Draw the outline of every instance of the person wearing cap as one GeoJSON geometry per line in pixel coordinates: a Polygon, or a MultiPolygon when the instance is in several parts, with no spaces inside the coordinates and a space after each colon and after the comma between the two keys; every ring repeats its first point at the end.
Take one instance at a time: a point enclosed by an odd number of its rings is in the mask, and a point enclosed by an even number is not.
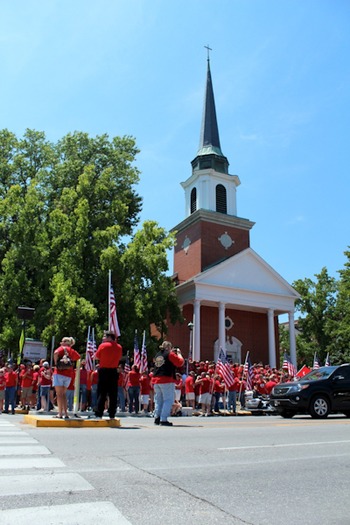
{"type": "Polygon", "coordinates": [[[54,362],[56,366],[54,370],[53,379],[53,385],[56,391],[58,410],[57,418],[63,418],[68,419],[66,391],[69,386],[74,373],[73,362],[79,360],[81,355],[72,348],[75,343],[74,337],[64,337],[61,342],[60,347],[57,348],[54,353],[54,362]]]}
{"type": "Polygon", "coordinates": [[[27,408],[29,411],[32,394],[33,384],[34,379],[32,364],[31,362],[27,362],[24,369],[20,373],[19,377],[21,385],[21,405],[23,409],[27,408]]]}
{"type": "Polygon", "coordinates": [[[155,399],[155,424],[163,426],[172,426],[172,423],[168,421],[168,420],[175,397],[176,368],[183,366],[184,362],[180,349],[173,349],[172,343],[168,341],[164,341],[154,359],[154,367],[152,380],[154,385],[155,399]]]}
{"type": "Polygon", "coordinates": [[[97,406],[95,410],[95,418],[102,418],[107,397],[108,396],[109,400],[108,411],[110,419],[114,419],[117,407],[118,379],[119,378],[118,369],[119,362],[122,356],[122,346],[117,341],[117,337],[114,332],[108,331],[104,334],[102,343],[99,346],[95,354],[95,359],[99,360],[97,398],[97,406]]]}
{"type": "Polygon", "coordinates": [[[40,389],[41,403],[41,407],[43,411],[49,410],[50,394],[50,390],[52,382],[52,372],[49,365],[48,361],[44,361],[41,368],[39,373],[40,375],[40,389]]]}

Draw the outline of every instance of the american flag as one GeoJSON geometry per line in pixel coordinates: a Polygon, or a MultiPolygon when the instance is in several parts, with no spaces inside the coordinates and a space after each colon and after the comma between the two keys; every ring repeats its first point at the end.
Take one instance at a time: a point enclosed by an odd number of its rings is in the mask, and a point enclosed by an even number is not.
{"type": "Polygon", "coordinates": [[[130,366],[129,357],[129,353],[127,353],[124,369],[124,388],[127,388],[128,378],[129,373],[131,369],[130,366]]]}
{"type": "Polygon", "coordinates": [[[138,343],[137,335],[137,331],[135,329],[134,344],[134,365],[136,365],[140,370],[141,362],[141,358],[138,343]]]}
{"type": "Polygon", "coordinates": [[[313,365],[313,369],[316,369],[320,368],[319,360],[316,352],[315,351],[313,365]]]}
{"type": "Polygon", "coordinates": [[[94,337],[94,332],[90,333],[90,329],[89,329],[86,347],[86,370],[91,372],[94,368],[94,355],[96,351],[96,343],[94,337]]]}
{"type": "Polygon", "coordinates": [[[127,374],[129,373],[131,369],[130,370],[129,354],[127,354],[124,368],[124,372],[127,374]]]}
{"type": "Polygon", "coordinates": [[[233,374],[230,367],[225,354],[222,348],[220,348],[220,350],[215,372],[220,375],[223,379],[225,385],[228,389],[234,382],[234,379],[233,374]]]}
{"type": "Polygon", "coordinates": [[[109,308],[110,312],[109,325],[109,330],[113,332],[119,337],[120,335],[120,331],[118,323],[116,305],[114,291],[112,286],[110,286],[109,293],[109,308]]]}
{"type": "Polygon", "coordinates": [[[141,358],[140,373],[142,373],[148,370],[148,366],[147,353],[145,341],[145,330],[143,333],[143,337],[141,353],[141,358]]]}
{"type": "Polygon", "coordinates": [[[293,364],[290,358],[287,354],[288,353],[284,353],[284,361],[283,359],[282,369],[287,370],[289,376],[293,377],[294,378],[296,376],[297,372],[296,368],[293,364]]]}
{"type": "Polygon", "coordinates": [[[330,357],[329,359],[329,354],[328,352],[326,358],[325,362],[325,366],[331,366],[330,357]]]}
{"type": "Polygon", "coordinates": [[[243,375],[246,380],[247,390],[252,390],[253,388],[253,381],[254,373],[252,364],[250,359],[249,352],[248,351],[246,357],[244,365],[243,374],[243,375]]]}

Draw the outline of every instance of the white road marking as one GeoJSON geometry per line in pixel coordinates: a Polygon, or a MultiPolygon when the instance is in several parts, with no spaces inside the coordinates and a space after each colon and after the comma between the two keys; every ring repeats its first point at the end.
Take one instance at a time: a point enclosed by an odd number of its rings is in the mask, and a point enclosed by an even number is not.
{"type": "MultiPolygon", "coordinates": [[[[6,496],[59,492],[80,491],[93,490],[93,486],[78,474],[72,473],[61,473],[52,472],[45,474],[17,475],[4,476],[0,477],[0,493],[1,497],[6,496]]],[[[32,523],[29,519],[26,523],[32,523]]]]}
{"type": "Polygon", "coordinates": [[[305,446],[328,445],[338,444],[345,443],[350,443],[350,440],[344,440],[340,441],[317,442],[302,443],[298,443],[276,444],[267,445],[249,446],[227,447],[218,448],[218,450],[242,450],[255,449],[278,448],[292,447],[305,446]]]}
{"type": "Polygon", "coordinates": [[[6,430],[2,430],[0,427],[0,436],[21,435],[23,434],[23,431],[21,429],[15,430],[10,430],[12,431],[6,430]]]}
{"type": "Polygon", "coordinates": [[[27,507],[24,509],[14,509],[1,511],[1,525],[28,525],[28,523],[45,523],[45,525],[62,525],[63,523],[71,525],[97,525],[131,525],[131,522],[127,520],[119,510],[110,502],[97,502],[63,505],[35,507],[27,507]]]}
{"type": "Polygon", "coordinates": [[[9,445],[24,444],[37,444],[38,442],[37,440],[27,435],[22,434],[10,437],[11,436],[2,436],[0,433],[0,445],[4,445],[11,444],[9,445]]]}
{"type": "Polygon", "coordinates": [[[39,446],[23,446],[20,445],[16,446],[8,446],[0,448],[0,456],[4,456],[33,455],[51,455],[50,451],[46,447],[38,445],[39,446]]]}
{"type": "Polygon", "coordinates": [[[24,457],[20,457],[12,458],[0,458],[0,470],[6,470],[23,469],[60,468],[65,467],[65,465],[60,459],[51,457],[36,457],[32,458],[24,457]]]}

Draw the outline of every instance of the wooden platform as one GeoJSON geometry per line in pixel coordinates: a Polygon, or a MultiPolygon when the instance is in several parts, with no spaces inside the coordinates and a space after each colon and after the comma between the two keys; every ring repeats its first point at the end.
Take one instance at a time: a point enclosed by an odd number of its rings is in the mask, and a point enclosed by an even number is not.
{"type": "Polygon", "coordinates": [[[109,419],[89,419],[85,417],[78,417],[80,418],[71,417],[68,419],[59,419],[52,416],[42,415],[34,415],[28,414],[24,415],[23,422],[30,425],[37,427],[55,427],[78,428],[83,428],[116,427],[121,427],[120,419],[116,418],[111,420],[109,419]]]}

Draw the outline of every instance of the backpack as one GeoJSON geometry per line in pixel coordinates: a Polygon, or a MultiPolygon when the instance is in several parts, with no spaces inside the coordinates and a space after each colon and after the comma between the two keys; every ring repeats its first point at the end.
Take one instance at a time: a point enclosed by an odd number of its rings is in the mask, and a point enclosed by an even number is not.
{"type": "Polygon", "coordinates": [[[57,361],[56,366],[58,370],[63,370],[70,369],[73,365],[73,363],[70,357],[66,348],[64,348],[64,354],[63,356],[58,358],[57,361]]]}

